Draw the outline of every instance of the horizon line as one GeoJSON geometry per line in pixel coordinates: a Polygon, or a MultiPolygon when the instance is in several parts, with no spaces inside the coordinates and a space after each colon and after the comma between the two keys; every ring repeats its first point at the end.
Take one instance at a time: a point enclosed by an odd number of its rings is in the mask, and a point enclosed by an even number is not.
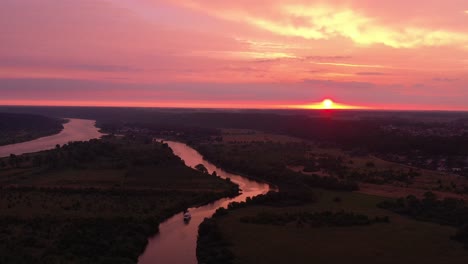
{"type": "Polygon", "coordinates": [[[24,104],[0,104],[0,107],[60,107],[71,108],[75,107],[80,108],[133,108],[174,109],[193,109],[216,110],[283,110],[298,111],[302,110],[309,111],[374,111],[380,111],[384,112],[389,111],[394,111],[401,112],[399,111],[410,112],[430,112],[428,111],[437,112],[468,112],[468,109],[425,109],[391,108],[374,108],[370,107],[356,108],[336,108],[334,109],[297,107],[291,107],[293,106],[285,107],[284,105],[277,107],[231,107],[197,106],[156,106],[128,105],[79,105],[81,104],[73,105],[58,105],[53,104],[49,105],[45,104],[32,104],[28,105],[24,104]]]}

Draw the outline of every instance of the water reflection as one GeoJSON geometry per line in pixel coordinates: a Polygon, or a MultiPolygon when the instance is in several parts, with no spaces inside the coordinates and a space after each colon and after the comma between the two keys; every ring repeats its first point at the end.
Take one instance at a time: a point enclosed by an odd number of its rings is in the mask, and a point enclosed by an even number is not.
{"type": "Polygon", "coordinates": [[[154,237],[149,239],[149,243],[144,253],[139,257],[139,264],[151,264],[155,263],[174,264],[193,264],[197,263],[196,254],[196,243],[198,232],[198,227],[205,217],[210,217],[219,207],[225,207],[230,203],[236,201],[238,202],[245,201],[247,197],[253,197],[258,195],[267,193],[270,189],[268,184],[260,183],[235,174],[229,173],[219,168],[207,161],[194,149],[185,144],[178,142],[167,141],[168,145],[172,148],[173,152],[183,160],[184,160],[187,166],[194,167],[199,164],[203,164],[208,169],[209,173],[216,171],[217,175],[223,178],[230,178],[231,181],[239,185],[242,191],[240,195],[234,198],[225,198],[204,206],[189,209],[192,217],[188,223],[184,222],[182,213],[175,215],[160,225],[160,232],[154,237]]]}
{"type": "Polygon", "coordinates": [[[72,119],[68,119],[68,123],[64,124],[64,129],[59,133],[55,135],[44,137],[30,141],[10,145],[0,146],[0,157],[5,157],[11,154],[20,155],[20,154],[31,153],[45,150],[52,149],[58,144],[62,145],[72,141],[87,141],[96,138],[100,138],[103,134],[99,132],[95,125],[95,120],[72,119]]]}

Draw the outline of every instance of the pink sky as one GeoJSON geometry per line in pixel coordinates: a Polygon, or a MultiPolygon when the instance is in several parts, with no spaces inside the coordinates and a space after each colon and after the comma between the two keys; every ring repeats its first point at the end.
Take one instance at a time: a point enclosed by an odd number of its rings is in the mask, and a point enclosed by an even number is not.
{"type": "Polygon", "coordinates": [[[198,0],[1,0],[0,8],[0,105],[80,105],[271,108],[308,105],[330,98],[345,105],[384,109],[439,109],[468,110],[468,2],[464,0],[387,1],[367,0],[326,1],[244,0],[230,1],[198,0]]]}

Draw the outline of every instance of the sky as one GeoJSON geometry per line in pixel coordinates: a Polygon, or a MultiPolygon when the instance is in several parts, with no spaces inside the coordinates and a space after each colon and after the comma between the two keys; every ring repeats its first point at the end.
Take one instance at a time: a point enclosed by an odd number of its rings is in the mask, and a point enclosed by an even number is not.
{"type": "Polygon", "coordinates": [[[230,1],[208,0],[0,0],[0,105],[50,105],[178,107],[251,108],[313,108],[329,97],[339,106],[354,108],[428,110],[468,110],[468,0],[423,0],[330,0],[326,1],[300,0],[242,0],[230,1]]]}

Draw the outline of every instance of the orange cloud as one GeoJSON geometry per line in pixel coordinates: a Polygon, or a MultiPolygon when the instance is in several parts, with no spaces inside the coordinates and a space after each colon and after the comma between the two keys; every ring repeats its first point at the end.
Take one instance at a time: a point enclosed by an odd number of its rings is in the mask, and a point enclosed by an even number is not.
{"type": "MultiPolygon", "coordinates": [[[[438,46],[468,43],[468,35],[463,33],[454,32],[443,30],[434,30],[410,26],[399,28],[384,25],[379,23],[378,19],[363,15],[351,9],[339,8],[327,6],[320,6],[289,5],[281,7],[286,16],[303,18],[310,21],[308,34],[301,34],[302,32],[298,32],[297,36],[308,38],[329,38],[339,36],[349,38],[355,43],[363,45],[378,44],[383,44],[395,48],[411,48],[419,46],[438,46]]],[[[279,34],[287,34],[287,32],[278,31],[279,34]]]]}
{"type": "Polygon", "coordinates": [[[325,62],[315,62],[315,64],[322,65],[329,65],[336,66],[349,67],[366,68],[386,68],[386,66],[380,65],[359,64],[342,63],[326,62],[325,62]]]}
{"type": "Polygon", "coordinates": [[[312,40],[327,40],[341,38],[346,38],[358,45],[366,46],[376,44],[382,44],[394,48],[413,48],[425,46],[431,47],[446,46],[455,46],[462,47],[468,44],[468,33],[444,29],[437,29],[415,25],[397,25],[387,24],[374,17],[362,13],[348,7],[314,4],[290,4],[282,2],[272,3],[273,7],[265,12],[251,11],[240,3],[238,7],[232,4],[225,7],[221,5],[209,6],[192,1],[187,5],[193,8],[204,10],[214,16],[233,21],[242,21],[259,28],[281,36],[296,37],[312,40]]]}

